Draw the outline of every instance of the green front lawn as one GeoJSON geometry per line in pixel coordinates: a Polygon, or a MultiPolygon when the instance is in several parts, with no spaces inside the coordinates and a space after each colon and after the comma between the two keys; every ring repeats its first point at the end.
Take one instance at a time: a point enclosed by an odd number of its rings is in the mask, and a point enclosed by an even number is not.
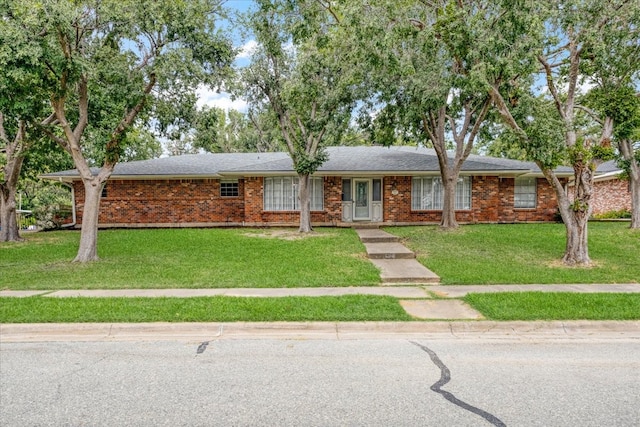
{"type": "MultiPolygon", "coordinates": [[[[71,263],[77,251],[79,232],[73,231],[25,234],[27,241],[22,243],[0,243],[0,289],[24,290],[29,289],[63,289],[272,287],[367,286],[379,285],[379,273],[367,259],[363,246],[352,229],[321,228],[311,235],[301,235],[293,229],[179,229],[103,230],[99,236],[99,262],[84,264],[71,263]]],[[[443,284],[612,283],[639,282],[640,272],[640,231],[628,229],[627,223],[590,223],[589,228],[590,254],[595,264],[589,268],[569,268],[560,263],[565,243],[563,224],[529,224],[469,225],[452,232],[444,232],[433,226],[386,228],[390,232],[402,237],[405,244],[417,253],[419,261],[439,275],[443,284]]]]}
{"type": "Polygon", "coordinates": [[[401,237],[404,244],[417,253],[419,261],[440,276],[442,284],[524,284],[573,283],[637,283],[640,279],[640,231],[628,229],[628,223],[603,223],[595,222],[589,224],[589,253],[594,265],[588,268],[566,267],[560,261],[565,249],[565,228],[563,224],[524,224],[468,225],[451,232],[442,231],[436,226],[386,228],[386,231],[401,237]]]}
{"type": "Polygon", "coordinates": [[[245,321],[249,322],[294,321],[400,321],[412,320],[410,316],[404,311],[395,298],[380,296],[351,295],[335,297],[290,297],[268,298],[230,297],[169,298],[58,298],[50,297],[0,298],[0,323],[125,322],[129,323],[146,322],[224,322],[245,321]]]}
{"type": "Polygon", "coordinates": [[[482,313],[487,319],[504,321],[525,320],[640,320],[640,294],[616,294],[600,293],[586,294],[564,293],[523,292],[519,293],[469,294],[463,299],[474,308],[482,313]]]}
{"type": "Polygon", "coordinates": [[[380,281],[378,271],[366,258],[364,247],[352,229],[320,229],[312,234],[303,236],[293,229],[148,229],[144,230],[100,230],[98,248],[101,261],[87,264],[71,263],[78,249],[79,231],[68,231],[25,234],[26,243],[0,243],[0,289],[24,290],[29,289],[58,289],[173,288],[361,286],[377,285],[380,281]]]}

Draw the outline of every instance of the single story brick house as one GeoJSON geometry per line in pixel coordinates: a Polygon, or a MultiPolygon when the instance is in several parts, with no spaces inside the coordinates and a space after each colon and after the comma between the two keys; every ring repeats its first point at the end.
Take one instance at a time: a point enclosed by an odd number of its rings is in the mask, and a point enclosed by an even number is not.
{"type": "MultiPolygon", "coordinates": [[[[287,153],[221,153],[186,155],[118,164],[103,190],[99,220],[101,227],[203,227],[228,226],[289,226],[298,224],[297,178],[287,153]]],[[[312,224],[320,226],[348,226],[358,223],[396,225],[440,223],[442,203],[442,185],[436,153],[431,149],[401,146],[396,147],[360,146],[356,147],[332,147],[328,149],[329,159],[312,177],[312,224]]],[[[556,197],[553,190],[534,163],[471,155],[463,165],[456,191],[456,217],[460,223],[497,223],[555,221],[557,213],[556,197]]],[[[44,178],[66,183],[72,188],[75,223],[81,224],[84,202],[84,188],[76,170],[45,174],[44,178]]],[[[565,183],[573,173],[568,167],[557,172],[565,183]]]]}

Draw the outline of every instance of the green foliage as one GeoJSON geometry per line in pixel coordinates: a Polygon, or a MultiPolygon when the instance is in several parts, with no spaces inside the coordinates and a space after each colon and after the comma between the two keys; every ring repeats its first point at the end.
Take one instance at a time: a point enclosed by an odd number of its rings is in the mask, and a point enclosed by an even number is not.
{"type": "Polygon", "coordinates": [[[616,157],[616,153],[613,147],[609,146],[594,145],[590,149],[590,154],[591,158],[603,162],[615,159],[616,157]]]}
{"type": "Polygon", "coordinates": [[[595,171],[599,163],[615,159],[617,154],[613,148],[614,147],[595,144],[591,141],[581,137],[576,140],[576,144],[566,149],[568,162],[572,165],[581,164],[587,164],[594,171],[595,171]]]}
{"type": "Polygon", "coordinates": [[[17,222],[19,229],[24,230],[32,229],[36,227],[37,223],[37,222],[36,218],[32,215],[19,213],[17,217],[17,222]]]}
{"type": "Polygon", "coordinates": [[[575,212],[586,212],[588,208],[588,207],[587,203],[582,200],[575,199],[570,205],[570,209],[574,211],[575,212]]]}
{"type": "Polygon", "coordinates": [[[235,88],[237,95],[246,97],[255,111],[270,110],[274,116],[284,144],[292,159],[296,171],[304,174],[313,173],[326,159],[322,148],[338,143],[347,128],[356,97],[357,69],[345,66],[344,56],[346,52],[340,48],[340,40],[335,37],[334,25],[322,5],[314,1],[293,2],[284,0],[266,0],[257,2],[257,7],[243,19],[259,45],[251,57],[251,64],[240,72],[242,84],[235,88]]]}
{"type": "Polygon", "coordinates": [[[120,155],[120,160],[124,162],[157,158],[162,155],[162,146],[156,137],[147,129],[135,126],[130,128],[126,134],[122,152],[120,155]]]}
{"type": "Polygon", "coordinates": [[[56,229],[69,220],[72,214],[71,208],[72,202],[70,189],[60,184],[41,180],[34,177],[26,177],[20,181],[18,189],[19,201],[21,204],[21,209],[32,211],[32,217],[34,222],[40,228],[46,230],[56,229]]]}
{"type": "Polygon", "coordinates": [[[552,169],[564,163],[570,155],[565,145],[565,126],[551,101],[542,96],[535,96],[523,92],[519,97],[516,105],[512,108],[511,113],[526,136],[525,138],[518,132],[510,128],[505,128],[500,138],[508,149],[515,150],[520,149],[524,151],[525,159],[538,162],[544,166],[552,169]]]}
{"type": "Polygon", "coordinates": [[[595,219],[627,219],[631,218],[632,214],[630,211],[626,210],[622,209],[624,210],[615,210],[593,215],[594,220],[595,219]]]}
{"type": "MultiPolygon", "coordinates": [[[[128,123],[123,118],[130,114],[137,114],[141,121],[140,125],[156,123],[160,132],[165,131],[187,105],[195,102],[194,92],[200,84],[218,85],[234,55],[229,41],[213,27],[219,14],[219,3],[214,0],[196,0],[188,2],[111,0],[98,2],[41,2],[34,0],[15,2],[5,0],[4,25],[0,37],[13,40],[1,64],[11,72],[2,74],[11,77],[0,81],[0,87],[4,88],[13,82],[14,92],[4,93],[0,105],[7,105],[21,93],[36,93],[35,101],[42,103],[51,100],[62,102],[67,121],[78,124],[82,111],[80,89],[86,81],[89,101],[87,112],[88,125],[82,136],[81,146],[90,163],[115,162],[132,151],[126,148],[140,142],[140,130],[134,136],[127,136],[128,123]],[[150,93],[150,86],[156,86],[157,90],[150,93]]],[[[146,157],[157,154],[156,143],[148,146],[146,157]]],[[[63,137],[55,125],[50,132],[63,137]]]]}
{"type": "Polygon", "coordinates": [[[620,140],[629,139],[634,137],[640,127],[640,97],[637,96],[635,88],[630,85],[614,86],[594,87],[588,94],[586,98],[586,103],[597,111],[604,117],[609,117],[613,119],[614,123],[614,136],[620,140]]]}
{"type": "Polygon", "coordinates": [[[244,113],[234,110],[225,111],[219,108],[209,108],[205,106],[196,112],[193,133],[186,137],[192,139],[192,147],[210,152],[259,152],[283,150],[281,143],[282,137],[275,118],[272,112],[267,110],[254,110],[244,113]]]}
{"type": "Polygon", "coordinates": [[[349,41],[355,54],[350,57],[355,67],[364,67],[368,96],[358,120],[376,143],[393,144],[418,143],[424,145],[437,144],[445,149],[457,148],[461,152],[474,143],[470,130],[476,125],[480,134],[486,133],[484,119],[480,112],[489,95],[489,88],[495,86],[511,93],[514,101],[521,90],[518,85],[525,81],[535,68],[543,27],[541,20],[533,13],[535,2],[529,1],[505,2],[426,2],[407,0],[400,2],[394,1],[383,1],[365,5],[356,1],[339,4],[346,23],[341,28],[341,37],[349,41]]]}
{"type": "Polygon", "coordinates": [[[294,160],[294,167],[296,172],[301,175],[309,175],[315,172],[322,164],[328,160],[328,153],[323,149],[318,150],[314,155],[310,155],[303,151],[299,149],[292,157],[294,160]]]}

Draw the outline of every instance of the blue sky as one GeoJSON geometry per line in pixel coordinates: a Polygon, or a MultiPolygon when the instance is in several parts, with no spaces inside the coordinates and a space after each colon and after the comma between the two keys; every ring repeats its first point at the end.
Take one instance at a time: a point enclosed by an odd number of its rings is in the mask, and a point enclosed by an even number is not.
{"type": "MultiPolygon", "coordinates": [[[[229,94],[224,92],[219,93],[203,87],[198,92],[199,100],[197,105],[201,106],[218,107],[226,110],[233,109],[245,112],[248,106],[245,101],[241,99],[232,100],[229,94]]],[[[243,41],[238,30],[230,36],[237,47],[241,48],[241,53],[236,59],[236,63],[241,64],[247,60],[253,41],[243,41]]],[[[223,4],[228,9],[234,12],[245,12],[254,4],[253,0],[226,0],[223,4]]],[[[234,28],[230,25],[230,29],[233,33],[234,28]]]]}

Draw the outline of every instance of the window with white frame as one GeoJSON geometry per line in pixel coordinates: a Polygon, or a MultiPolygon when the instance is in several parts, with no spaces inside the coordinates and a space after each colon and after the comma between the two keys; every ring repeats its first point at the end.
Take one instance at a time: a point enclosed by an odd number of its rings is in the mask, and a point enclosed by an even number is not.
{"type": "Polygon", "coordinates": [[[515,179],[514,198],[514,208],[535,208],[536,206],[537,195],[536,178],[532,177],[519,177],[515,179]]]}
{"type": "MultiPolygon", "coordinates": [[[[412,210],[442,210],[444,196],[444,188],[441,177],[414,177],[412,180],[412,210]]],[[[469,176],[459,178],[456,185],[455,198],[455,210],[467,210],[471,208],[471,180],[469,176]]]]}
{"type": "MultiPolygon", "coordinates": [[[[299,186],[299,182],[297,177],[268,177],[264,179],[264,211],[294,211],[299,210],[298,190],[299,186]]],[[[311,211],[319,211],[323,210],[323,179],[319,177],[312,177],[310,180],[311,211]]]]}

